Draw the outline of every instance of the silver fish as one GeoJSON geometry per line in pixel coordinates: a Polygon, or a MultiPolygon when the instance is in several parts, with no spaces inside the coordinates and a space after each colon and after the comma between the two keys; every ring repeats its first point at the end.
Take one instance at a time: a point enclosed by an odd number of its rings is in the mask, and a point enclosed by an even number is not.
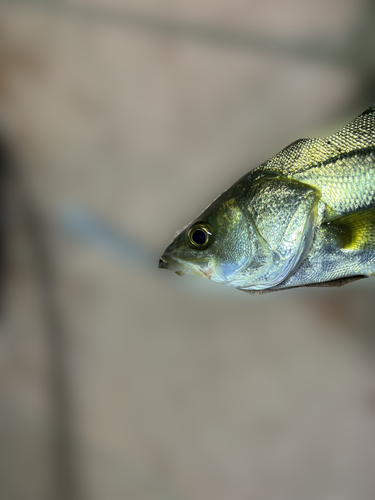
{"type": "Polygon", "coordinates": [[[294,142],[270,159],[244,176],[223,193],[191,223],[178,232],[159,260],[159,267],[172,270],[178,274],[196,274],[248,292],[259,293],[301,286],[339,286],[355,279],[371,276],[375,273],[375,105],[369,108],[334,135],[325,138],[303,139],[294,142]]]}

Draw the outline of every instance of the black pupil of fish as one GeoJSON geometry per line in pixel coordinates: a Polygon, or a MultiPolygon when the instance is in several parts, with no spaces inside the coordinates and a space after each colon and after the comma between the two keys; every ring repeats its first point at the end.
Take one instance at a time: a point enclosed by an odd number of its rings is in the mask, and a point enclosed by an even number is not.
{"type": "Polygon", "coordinates": [[[198,245],[202,245],[206,243],[207,239],[207,235],[204,230],[198,229],[194,231],[192,235],[192,240],[198,245]]]}

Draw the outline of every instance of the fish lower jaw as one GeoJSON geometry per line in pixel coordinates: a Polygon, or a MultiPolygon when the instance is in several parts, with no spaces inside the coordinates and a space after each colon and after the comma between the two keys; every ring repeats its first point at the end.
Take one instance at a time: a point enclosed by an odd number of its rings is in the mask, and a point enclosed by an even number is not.
{"type": "Polygon", "coordinates": [[[187,275],[194,275],[202,277],[209,279],[211,279],[213,273],[213,269],[211,268],[206,270],[202,270],[189,268],[189,269],[173,271],[178,275],[180,276],[187,275]]]}

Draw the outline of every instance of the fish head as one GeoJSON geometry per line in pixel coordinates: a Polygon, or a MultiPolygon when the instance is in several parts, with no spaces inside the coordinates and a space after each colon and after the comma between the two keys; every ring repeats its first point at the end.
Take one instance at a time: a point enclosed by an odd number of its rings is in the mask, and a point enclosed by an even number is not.
{"type": "Polygon", "coordinates": [[[178,232],[159,260],[159,268],[169,269],[180,275],[197,275],[230,285],[241,270],[247,268],[252,259],[254,235],[249,228],[249,223],[234,198],[222,195],[196,219],[178,232]]]}
{"type": "Polygon", "coordinates": [[[315,228],[323,213],[318,217],[319,196],[312,187],[286,179],[268,178],[246,186],[242,181],[221,195],[196,219],[180,231],[165,251],[159,262],[159,267],[169,269],[180,275],[189,274],[199,275],[230,286],[245,290],[259,290],[274,287],[281,283],[296,270],[305,257],[313,242],[315,228]]]}

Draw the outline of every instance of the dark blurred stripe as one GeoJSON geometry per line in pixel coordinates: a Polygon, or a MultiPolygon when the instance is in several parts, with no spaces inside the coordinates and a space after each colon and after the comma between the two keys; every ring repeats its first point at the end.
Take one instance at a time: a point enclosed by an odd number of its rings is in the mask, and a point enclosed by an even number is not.
{"type": "Polygon", "coordinates": [[[6,184],[8,179],[9,161],[9,151],[4,137],[0,136],[0,316],[2,315],[3,309],[3,303],[4,283],[6,264],[6,225],[7,217],[6,194],[6,184]]]}

